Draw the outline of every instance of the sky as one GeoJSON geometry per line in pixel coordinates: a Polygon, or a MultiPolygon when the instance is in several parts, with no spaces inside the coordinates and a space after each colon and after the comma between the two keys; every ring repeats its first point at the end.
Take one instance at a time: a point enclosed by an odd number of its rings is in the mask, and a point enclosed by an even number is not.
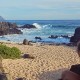
{"type": "Polygon", "coordinates": [[[11,20],[75,20],[80,19],[80,0],[0,0],[0,17],[1,15],[4,19],[11,20]]]}

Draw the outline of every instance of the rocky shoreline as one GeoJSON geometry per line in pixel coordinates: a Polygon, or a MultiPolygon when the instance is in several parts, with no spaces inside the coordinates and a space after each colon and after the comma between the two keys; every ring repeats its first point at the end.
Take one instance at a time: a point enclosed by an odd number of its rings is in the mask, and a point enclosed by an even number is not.
{"type": "MultiPolygon", "coordinates": [[[[22,29],[26,29],[24,28],[29,29],[33,29],[31,28],[36,29],[36,26],[28,24],[26,24],[20,27],[16,25],[18,24],[7,22],[0,22],[0,36],[14,34],[23,34],[23,32],[19,29],[21,28],[22,29]]],[[[73,46],[77,44],[78,41],[79,43],[80,39],[80,27],[79,27],[77,28],[76,28],[73,36],[67,35],[59,35],[61,36],[55,35],[51,35],[47,38],[54,39],[61,37],[66,39],[70,39],[70,43],[51,43],[52,46],[53,44],[56,45],[66,45],[73,46]]],[[[35,36],[35,40],[37,40],[37,39],[41,41],[43,39],[39,36],[35,36]]],[[[42,43],[44,43],[43,41],[42,43]]]]}
{"type": "Polygon", "coordinates": [[[22,34],[22,31],[17,28],[28,28],[26,29],[36,28],[34,25],[26,24],[25,25],[20,27],[15,24],[16,23],[4,22],[0,22],[0,36],[12,34],[22,34]]]}

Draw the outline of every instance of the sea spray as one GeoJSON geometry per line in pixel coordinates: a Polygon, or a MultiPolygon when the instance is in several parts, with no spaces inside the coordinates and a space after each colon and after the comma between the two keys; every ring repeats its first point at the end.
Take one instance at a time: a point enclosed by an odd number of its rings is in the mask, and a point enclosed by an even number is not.
{"type": "Polygon", "coordinates": [[[37,29],[41,29],[41,26],[37,23],[33,23],[32,25],[36,26],[37,29]]]}

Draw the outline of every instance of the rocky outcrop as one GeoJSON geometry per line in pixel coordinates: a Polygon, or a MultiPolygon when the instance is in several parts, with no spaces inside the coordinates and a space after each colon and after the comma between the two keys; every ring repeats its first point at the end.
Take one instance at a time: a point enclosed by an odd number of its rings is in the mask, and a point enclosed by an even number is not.
{"type": "Polygon", "coordinates": [[[8,22],[0,22],[0,37],[1,35],[14,34],[21,34],[22,32],[16,28],[18,28],[19,27],[15,24],[12,24],[8,22]]]}
{"type": "Polygon", "coordinates": [[[28,54],[24,53],[23,53],[21,57],[25,59],[27,58],[32,59],[34,59],[34,57],[28,54]]]}
{"type": "Polygon", "coordinates": [[[56,35],[52,35],[47,38],[55,39],[59,37],[56,35]]]}
{"type": "Polygon", "coordinates": [[[74,43],[78,43],[76,42],[80,41],[80,27],[79,27],[75,29],[75,31],[74,35],[70,38],[70,42],[74,43]]]}
{"type": "Polygon", "coordinates": [[[29,45],[31,43],[26,39],[24,39],[23,42],[24,45],[29,45]]]}
{"type": "Polygon", "coordinates": [[[36,35],[35,39],[38,40],[42,40],[42,38],[41,37],[37,37],[36,35]]]}
{"type": "Polygon", "coordinates": [[[70,36],[68,35],[52,35],[47,38],[55,39],[59,37],[66,38],[66,39],[70,39],[70,36]]]}
{"type": "Polygon", "coordinates": [[[26,25],[19,27],[22,28],[28,28],[26,29],[36,28],[36,26],[28,24],[24,24],[26,25]]]}

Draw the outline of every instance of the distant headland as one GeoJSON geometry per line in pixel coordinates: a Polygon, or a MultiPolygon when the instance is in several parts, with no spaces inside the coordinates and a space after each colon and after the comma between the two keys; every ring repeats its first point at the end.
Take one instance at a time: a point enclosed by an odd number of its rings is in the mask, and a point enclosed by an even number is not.
{"type": "Polygon", "coordinates": [[[0,17],[0,21],[5,21],[5,20],[1,15],[0,17]]]}

